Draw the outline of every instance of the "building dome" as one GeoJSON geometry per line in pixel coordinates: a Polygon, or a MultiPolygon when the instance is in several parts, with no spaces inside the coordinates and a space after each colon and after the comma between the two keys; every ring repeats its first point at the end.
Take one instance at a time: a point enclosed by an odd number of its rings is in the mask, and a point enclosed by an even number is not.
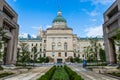
{"type": "Polygon", "coordinates": [[[72,28],[68,28],[66,18],[65,20],[62,16],[62,12],[59,10],[57,14],[57,15],[56,19],[55,17],[52,23],[52,27],[47,29],[48,30],[52,30],[50,29],[55,30],[61,29],[64,30],[68,29],[67,30],[69,29],[72,30],[72,28]]]}
{"type": "Polygon", "coordinates": [[[53,23],[58,22],[66,22],[64,23],[68,22],[62,17],[62,12],[60,11],[58,11],[58,15],[57,16],[53,21],[53,23]]]}

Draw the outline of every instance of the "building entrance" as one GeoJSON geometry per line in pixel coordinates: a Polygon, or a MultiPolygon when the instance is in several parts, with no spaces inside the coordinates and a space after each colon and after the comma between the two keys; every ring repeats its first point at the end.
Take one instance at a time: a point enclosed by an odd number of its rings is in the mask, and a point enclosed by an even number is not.
{"type": "Polygon", "coordinates": [[[57,63],[62,63],[62,59],[57,59],[57,63]]]}

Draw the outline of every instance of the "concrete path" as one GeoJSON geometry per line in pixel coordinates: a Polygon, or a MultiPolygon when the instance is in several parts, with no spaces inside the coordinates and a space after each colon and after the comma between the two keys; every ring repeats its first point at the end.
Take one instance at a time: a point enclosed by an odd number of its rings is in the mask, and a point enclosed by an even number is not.
{"type": "Polygon", "coordinates": [[[26,73],[23,73],[13,77],[6,79],[4,80],[35,80],[41,76],[51,68],[49,67],[38,67],[36,68],[35,68],[26,73]]]}
{"type": "Polygon", "coordinates": [[[80,75],[86,80],[120,80],[118,79],[117,79],[104,75],[93,72],[89,70],[85,69],[80,66],[76,65],[68,65],[69,67],[80,75]]]}

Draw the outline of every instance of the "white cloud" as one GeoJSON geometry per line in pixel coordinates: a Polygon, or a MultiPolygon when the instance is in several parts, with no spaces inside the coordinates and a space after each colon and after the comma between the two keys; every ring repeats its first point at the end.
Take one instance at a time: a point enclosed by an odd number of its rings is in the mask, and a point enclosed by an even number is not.
{"type": "Polygon", "coordinates": [[[31,37],[33,38],[37,38],[37,35],[32,34],[31,37]]]}
{"type": "Polygon", "coordinates": [[[98,20],[96,19],[90,19],[90,21],[95,22],[98,20]]]}
{"type": "Polygon", "coordinates": [[[27,38],[28,37],[28,33],[22,33],[18,35],[20,36],[18,37],[23,38],[27,38]]]}
{"type": "Polygon", "coordinates": [[[40,29],[42,29],[42,26],[37,26],[39,27],[34,26],[32,27],[31,28],[39,30],[40,29]]]}
{"type": "Polygon", "coordinates": [[[13,0],[15,2],[18,0],[13,0]]]}
{"type": "Polygon", "coordinates": [[[96,5],[100,4],[105,5],[113,3],[115,0],[80,0],[80,2],[90,2],[94,5],[96,5]]]}
{"type": "Polygon", "coordinates": [[[92,2],[92,4],[96,5],[100,4],[105,5],[113,3],[115,0],[91,0],[92,2]]]}
{"type": "MultiPolygon", "coordinates": [[[[24,32],[24,33],[19,34],[19,38],[28,38],[28,33],[24,32]]],[[[31,36],[31,38],[37,38],[37,35],[33,34],[29,36],[31,36]]]]}
{"type": "Polygon", "coordinates": [[[53,26],[49,25],[46,25],[46,28],[51,28],[53,26]]]}
{"type": "Polygon", "coordinates": [[[98,15],[100,13],[95,10],[91,11],[91,12],[85,9],[81,9],[87,14],[88,14],[88,15],[93,17],[98,15]]]}
{"type": "Polygon", "coordinates": [[[87,2],[91,0],[89,0],[80,0],[80,2],[87,2]]]}
{"type": "Polygon", "coordinates": [[[86,29],[85,30],[86,36],[89,37],[96,37],[97,36],[102,37],[103,36],[103,32],[102,25],[98,25],[100,26],[90,27],[86,29]]]}
{"type": "Polygon", "coordinates": [[[98,12],[94,11],[92,11],[87,13],[91,16],[97,16],[98,14],[98,12]]]}

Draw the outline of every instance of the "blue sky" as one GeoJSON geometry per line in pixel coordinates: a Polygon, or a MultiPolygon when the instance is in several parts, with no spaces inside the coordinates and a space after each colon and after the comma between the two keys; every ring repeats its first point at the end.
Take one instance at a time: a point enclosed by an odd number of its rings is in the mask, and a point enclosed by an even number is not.
{"type": "Polygon", "coordinates": [[[58,4],[60,4],[60,8],[62,12],[63,17],[67,20],[67,25],[72,28],[73,28],[73,32],[79,36],[77,37],[83,37],[98,36],[102,36],[102,30],[103,18],[103,14],[105,11],[115,0],[6,0],[11,7],[17,12],[19,16],[18,19],[18,24],[20,25],[20,29],[19,34],[23,34],[28,33],[33,36],[38,34],[39,29],[41,28],[45,30],[52,25],[52,22],[55,17],[56,17],[58,9],[58,4]]]}

